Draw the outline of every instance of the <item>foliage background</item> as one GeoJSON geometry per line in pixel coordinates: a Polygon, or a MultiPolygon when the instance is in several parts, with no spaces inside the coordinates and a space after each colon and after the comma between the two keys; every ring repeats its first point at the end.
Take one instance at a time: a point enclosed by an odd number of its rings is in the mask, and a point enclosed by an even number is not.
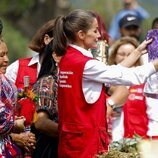
{"type": "MultiPolygon", "coordinates": [[[[31,55],[30,51],[27,47],[29,42],[38,28],[49,19],[54,18],[59,15],[68,13],[70,10],[78,8],[94,10],[99,13],[105,22],[107,30],[109,29],[110,23],[112,18],[122,7],[122,0],[0,0],[0,18],[3,22],[4,28],[3,33],[3,37],[6,41],[9,49],[9,53],[10,63],[14,61],[19,58],[24,57],[31,55]]],[[[145,36],[147,30],[150,29],[151,25],[153,19],[158,16],[158,12],[157,8],[158,4],[158,0],[138,0],[139,4],[145,8],[150,14],[150,18],[144,21],[142,28],[143,32],[143,36],[145,36]]]]}

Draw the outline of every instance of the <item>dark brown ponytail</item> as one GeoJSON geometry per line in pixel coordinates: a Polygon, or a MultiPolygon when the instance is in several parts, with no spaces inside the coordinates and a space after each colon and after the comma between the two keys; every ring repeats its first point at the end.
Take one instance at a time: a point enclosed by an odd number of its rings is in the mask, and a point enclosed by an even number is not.
{"type": "Polygon", "coordinates": [[[67,46],[67,41],[64,31],[64,24],[65,20],[64,18],[66,17],[61,16],[56,19],[56,20],[54,32],[53,48],[55,53],[59,56],[61,56],[65,54],[67,46]]]}
{"type": "Polygon", "coordinates": [[[54,40],[53,44],[54,50],[55,51],[57,55],[61,56],[65,54],[68,42],[73,44],[74,43],[76,42],[76,33],[81,30],[82,30],[85,32],[87,32],[90,28],[94,19],[96,17],[95,13],[91,11],[87,11],[79,9],[77,9],[71,12],[66,16],[61,16],[58,18],[57,18],[54,31],[54,40]]]}

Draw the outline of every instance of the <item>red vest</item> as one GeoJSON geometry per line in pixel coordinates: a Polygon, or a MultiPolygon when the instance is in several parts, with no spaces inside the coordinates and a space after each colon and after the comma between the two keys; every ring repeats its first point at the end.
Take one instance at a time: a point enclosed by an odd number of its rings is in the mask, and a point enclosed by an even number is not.
{"type": "Polygon", "coordinates": [[[60,134],[59,139],[59,158],[91,158],[100,152],[107,149],[108,144],[108,140],[106,130],[106,108],[105,101],[106,103],[105,93],[103,89],[102,90],[99,98],[96,102],[92,104],[88,104],[85,100],[84,95],[82,89],[82,80],[84,67],[86,62],[91,59],[83,55],[78,51],[72,47],[68,47],[66,54],[61,60],[59,67],[60,70],[59,75],[59,80],[58,101],[59,123],[59,130],[60,134]]]}
{"type": "Polygon", "coordinates": [[[23,88],[24,86],[24,76],[30,76],[30,89],[36,81],[37,79],[37,64],[36,64],[29,66],[28,65],[30,61],[32,58],[25,58],[23,59],[19,59],[19,67],[16,80],[15,84],[17,87],[18,88],[23,88]]]}
{"type": "Polygon", "coordinates": [[[136,85],[138,86],[134,86],[130,87],[129,91],[130,93],[128,98],[123,108],[124,112],[124,137],[129,137],[131,138],[135,135],[133,134],[137,134],[145,138],[146,138],[147,134],[148,126],[148,119],[146,111],[146,105],[145,98],[143,94],[144,85],[136,85]]]}

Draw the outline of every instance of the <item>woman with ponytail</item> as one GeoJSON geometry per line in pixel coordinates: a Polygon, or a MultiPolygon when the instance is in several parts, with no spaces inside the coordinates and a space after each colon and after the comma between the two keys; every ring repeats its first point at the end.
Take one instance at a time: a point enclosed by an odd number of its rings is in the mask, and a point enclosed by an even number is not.
{"type": "MultiPolygon", "coordinates": [[[[53,48],[57,55],[62,57],[59,63],[58,107],[59,121],[59,139],[58,154],[59,158],[67,157],[68,158],[91,158],[99,154],[108,150],[108,139],[106,117],[106,108],[105,85],[109,84],[112,85],[129,85],[127,86],[138,84],[145,82],[148,76],[158,71],[158,60],[156,60],[151,63],[135,68],[126,68],[120,65],[107,66],[102,62],[94,59],[89,49],[97,47],[97,42],[100,37],[96,15],[94,12],[78,9],[71,12],[66,16],[60,16],[56,21],[54,31],[53,48]]],[[[151,40],[145,41],[133,51],[137,54],[141,54],[151,40]]],[[[115,104],[111,104],[111,107],[114,108],[115,104]]]]}

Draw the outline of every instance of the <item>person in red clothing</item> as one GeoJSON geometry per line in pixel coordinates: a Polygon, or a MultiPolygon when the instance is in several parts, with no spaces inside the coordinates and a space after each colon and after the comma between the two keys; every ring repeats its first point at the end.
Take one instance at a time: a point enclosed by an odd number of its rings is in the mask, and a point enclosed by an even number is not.
{"type": "MultiPolygon", "coordinates": [[[[143,94],[144,84],[140,84],[142,85],[137,85],[129,87],[129,95],[125,103],[122,108],[123,108],[123,112],[121,116],[120,117],[116,117],[114,122],[115,122],[113,129],[113,140],[115,141],[120,139],[124,137],[133,138],[135,134],[145,138],[147,137],[148,124],[148,120],[146,110],[146,102],[145,97],[143,94]]],[[[123,37],[118,40],[112,45],[111,49],[111,53],[109,57],[109,65],[117,64],[121,64],[121,62],[127,58],[132,52],[133,50],[137,48],[139,44],[138,43],[134,38],[130,37],[126,36],[128,37],[123,37]]],[[[137,66],[141,65],[141,60],[139,59],[131,66],[137,66]]]]}
{"type": "MultiPolygon", "coordinates": [[[[48,65],[51,61],[44,62],[46,61],[44,61],[46,53],[45,53],[49,43],[53,38],[53,29],[55,21],[56,20],[50,20],[41,26],[32,39],[31,43],[29,44],[29,48],[35,52],[37,52],[32,56],[34,57],[24,58],[20,59],[9,65],[6,72],[6,76],[16,85],[18,89],[24,88],[24,78],[25,76],[29,76],[29,89],[31,89],[33,85],[37,80],[38,76],[39,76],[44,72],[43,69],[48,69],[49,69],[48,65]],[[42,68],[42,71],[39,70],[41,70],[42,68]]],[[[31,124],[33,120],[33,116],[35,111],[34,103],[29,99],[24,99],[26,100],[20,100],[19,102],[21,106],[20,115],[22,115],[26,117],[25,125],[29,125],[31,124]]]]}
{"type": "MultiPolygon", "coordinates": [[[[53,37],[53,28],[55,21],[56,20],[50,20],[40,27],[32,39],[31,43],[29,44],[29,48],[35,52],[37,52],[32,56],[34,57],[23,58],[16,61],[10,65],[8,67],[6,71],[6,76],[16,85],[18,89],[24,88],[24,78],[25,76],[29,76],[29,89],[31,89],[33,85],[36,81],[41,72],[40,71],[42,66],[42,71],[45,67],[46,70],[48,68],[47,65],[49,62],[50,61],[44,62],[46,61],[43,62],[44,57],[45,59],[45,51],[43,50],[47,49],[47,46],[52,39],[53,37]]],[[[24,99],[26,100],[19,100],[20,107],[21,107],[19,111],[19,115],[24,116],[25,116],[26,119],[25,124],[29,127],[33,120],[33,118],[35,111],[35,107],[33,102],[28,98],[24,99]]]]}
{"type": "MultiPolygon", "coordinates": [[[[100,15],[96,13],[96,17],[98,22],[98,28],[100,35],[99,39],[98,37],[97,48],[93,49],[95,48],[91,49],[91,50],[93,57],[101,61],[105,64],[107,64],[108,60],[109,52],[109,36],[106,30],[105,24],[103,20],[100,15]]],[[[128,96],[128,88],[127,90],[126,86],[112,86],[108,85],[107,87],[106,85],[106,93],[107,97],[111,96],[110,97],[112,100],[116,105],[120,105],[124,103],[128,96]]],[[[113,109],[111,108],[107,102],[106,101],[107,105],[107,123],[108,129],[107,129],[109,137],[109,141],[111,141],[112,136],[112,132],[111,125],[113,109]]]]}
{"type": "Polygon", "coordinates": [[[6,73],[6,75],[9,79],[15,83],[18,88],[24,88],[24,81],[23,77],[25,76],[29,76],[30,78],[30,89],[32,86],[36,81],[40,73],[41,67],[41,66],[44,67],[43,65],[47,63],[43,63],[43,59],[45,56],[45,52],[44,50],[48,47],[46,47],[53,38],[53,29],[55,21],[56,20],[50,20],[47,22],[39,28],[33,38],[29,45],[29,47],[33,52],[34,50],[34,54],[32,57],[24,58],[15,61],[15,62],[8,66],[6,73]]]}
{"type": "MultiPolygon", "coordinates": [[[[146,78],[158,70],[158,60],[156,60],[151,63],[135,68],[126,68],[119,65],[107,66],[103,63],[93,58],[89,48],[96,48],[98,39],[100,36],[98,29],[98,23],[94,12],[78,9],[72,11],[66,16],[61,16],[57,18],[54,30],[53,48],[57,55],[62,57],[59,63],[58,107],[59,121],[59,139],[58,154],[59,158],[63,158],[67,157],[72,158],[91,158],[100,153],[107,151],[108,147],[107,125],[106,120],[106,109],[105,102],[106,104],[105,89],[105,84],[118,85],[122,84],[127,85],[137,84],[145,82],[146,78]]],[[[135,51],[136,54],[141,54],[141,51],[145,49],[147,44],[151,42],[151,40],[143,42],[135,51]]]]}
{"type": "Polygon", "coordinates": [[[141,136],[143,138],[147,138],[148,124],[148,119],[147,115],[146,110],[147,109],[145,96],[143,95],[144,85],[143,83],[142,85],[132,86],[129,89],[129,93],[130,93],[126,102],[123,107],[124,117],[124,137],[127,138],[132,138],[137,135],[141,136]]]}
{"type": "Polygon", "coordinates": [[[22,134],[18,135],[21,139],[21,141],[20,141],[15,138],[18,134],[17,131],[18,131],[22,128],[23,128],[24,119],[22,117],[18,119],[15,115],[15,111],[17,96],[17,90],[16,86],[12,82],[8,80],[6,76],[4,75],[7,68],[9,62],[8,55],[8,48],[5,42],[1,37],[0,40],[0,88],[0,112],[1,118],[0,116],[1,121],[0,126],[0,157],[8,158],[9,157],[19,157],[19,158],[23,157],[22,150],[20,149],[23,149],[28,150],[28,146],[33,147],[35,142],[35,138],[34,134],[28,133],[24,135],[22,134]]]}

